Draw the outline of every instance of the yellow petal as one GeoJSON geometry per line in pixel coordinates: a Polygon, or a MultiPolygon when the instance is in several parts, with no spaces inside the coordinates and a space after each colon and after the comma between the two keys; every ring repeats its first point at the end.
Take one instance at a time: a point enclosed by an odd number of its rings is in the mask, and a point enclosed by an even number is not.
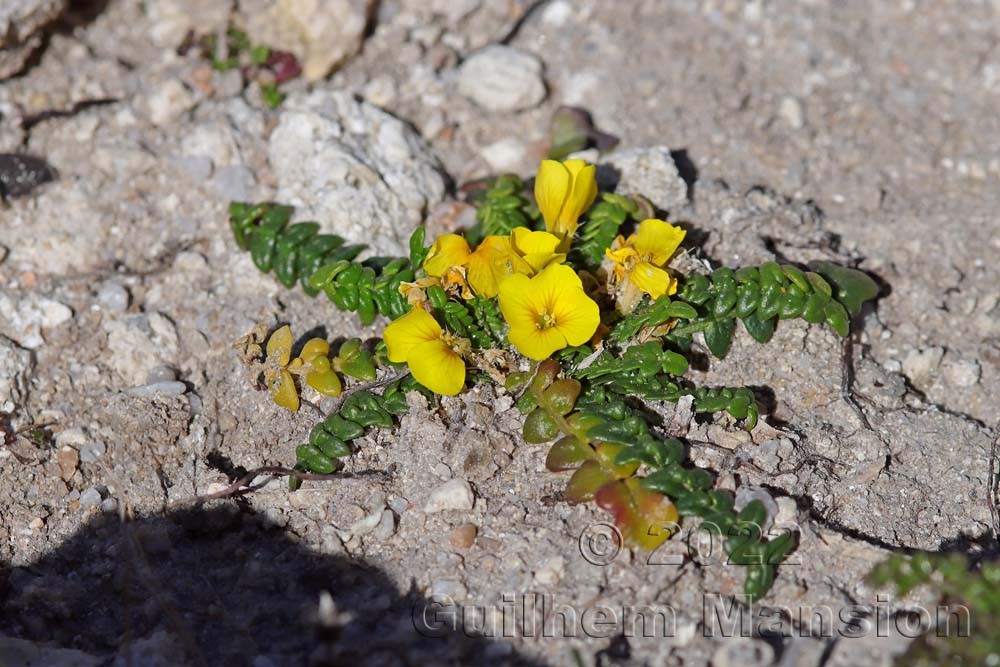
{"type": "Polygon", "coordinates": [[[523,355],[536,360],[544,359],[567,345],[567,331],[580,344],[589,338],[596,329],[599,319],[596,304],[584,294],[580,278],[570,267],[563,265],[551,265],[532,279],[522,275],[512,276],[500,284],[499,297],[501,311],[510,328],[508,339],[523,355]],[[543,321],[546,316],[554,320],[553,325],[543,329],[543,321]],[[560,316],[565,326],[560,326],[560,316]]]}
{"type": "Polygon", "coordinates": [[[437,339],[432,341],[422,343],[413,348],[408,363],[411,373],[418,382],[435,393],[442,395],[457,395],[464,386],[466,369],[465,364],[459,355],[452,350],[444,341],[437,339]]]}
{"type": "Polygon", "coordinates": [[[530,267],[530,274],[538,273],[547,266],[554,263],[562,263],[565,259],[565,254],[556,252],[562,240],[557,236],[546,231],[532,231],[523,227],[519,227],[512,230],[510,240],[511,250],[530,267]]]}
{"type": "Polygon", "coordinates": [[[570,172],[562,163],[552,160],[543,160],[536,175],[534,191],[536,201],[545,221],[546,227],[550,232],[555,227],[564,204],[568,198],[572,189],[572,177],[570,172]]]}
{"type": "Polygon", "coordinates": [[[648,262],[640,262],[629,275],[629,279],[640,289],[654,298],[675,293],[676,289],[676,282],[667,271],[648,262]]]}
{"type": "Polygon", "coordinates": [[[329,343],[325,340],[320,338],[313,338],[306,342],[299,356],[304,362],[311,362],[317,357],[327,357],[330,349],[329,343]]]}
{"type": "Polygon", "coordinates": [[[470,253],[469,245],[465,239],[455,234],[444,234],[436,239],[432,245],[423,266],[426,272],[432,276],[443,276],[451,267],[463,265],[466,261],[470,253]]]}
{"type": "Polygon", "coordinates": [[[639,225],[634,244],[636,249],[640,255],[648,259],[657,266],[664,266],[680,245],[686,235],[686,230],[658,219],[646,219],[639,225]]]}
{"type": "Polygon", "coordinates": [[[416,307],[408,313],[389,324],[382,335],[387,347],[389,360],[394,363],[400,363],[408,361],[412,351],[418,346],[427,342],[440,339],[442,328],[432,316],[421,308],[416,307]]]}
{"type": "Polygon", "coordinates": [[[616,249],[607,248],[605,251],[606,256],[617,264],[624,264],[629,258],[636,257],[638,254],[634,248],[627,246],[616,249]]]}
{"type": "Polygon", "coordinates": [[[494,298],[497,294],[499,281],[509,273],[507,268],[509,264],[508,259],[511,251],[509,237],[497,235],[486,237],[468,259],[467,268],[467,275],[468,283],[478,295],[487,298],[494,298]]]}
{"type": "Polygon", "coordinates": [[[279,406],[294,412],[298,410],[300,403],[298,393],[292,375],[286,370],[281,370],[277,375],[274,382],[270,387],[270,391],[274,402],[279,406]]]}
{"type": "Polygon", "coordinates": [[[589,209],[597,195],[596,171],[595,167],[581,160],[568,160],[564,164],[571,174],[573,182],[570,196],[562,209],[562,217],[575,225],[577,218],[589,209]]]}
{"type": "Polygon", "coordinates": [[[600,323],[600,314],[598,305],[582,289],[574,288],[568,288],[560,293],[554,304],[553,315],[556,322],[555,328],[563,335],[569,345],[581,345],[590,340],[600,323]]]}
{"type": "Polygon", "coordinates": [[[286,325],[273,332],[268,340],[266,347],[266,353],[269,361],[274,361],[280,366],[287,366],[290,360],[291,350],[293,340],[290,326],[286,325]]]}
{"type": "Polygon", "coordinates": [[[555,352],[567,346],[566,339],[556,327],[546,329],[524,330],[511,328],[508,337],[511,343],[524,356],[537,361],[547,359],[555,352]]]}

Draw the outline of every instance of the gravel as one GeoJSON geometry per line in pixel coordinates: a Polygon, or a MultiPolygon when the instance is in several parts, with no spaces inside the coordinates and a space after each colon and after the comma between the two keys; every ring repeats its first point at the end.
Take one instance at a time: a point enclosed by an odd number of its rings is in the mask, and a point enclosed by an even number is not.
{"type": "Polygon", "coordinates": [[[423,510],[428,513],[433,513],[451,510],[464,511],[472,510],[475,502],[475,497],[471,487],[467,481],[459,479],[452,479],[433,488],[423,510]]]}

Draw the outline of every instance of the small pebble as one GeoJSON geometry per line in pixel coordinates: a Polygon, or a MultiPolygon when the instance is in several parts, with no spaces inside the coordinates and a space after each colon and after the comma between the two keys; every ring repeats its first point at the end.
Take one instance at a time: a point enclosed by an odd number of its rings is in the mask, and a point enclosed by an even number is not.
{"type": "Polygon", "coordinates": [[[80,496],[80,504],[85,507],[97,507],[101,505],[103,499],[99,490],[95,487],[90,487],[83,492],[80,496]]]}
{"type": "Polygon", "coordinates": [[[451,531],[449,539],[452,546],[456,548],[466,549],[470,547],[474,544],[478,531],[477,526],[471,523],[465,523],[457,526],[451,531]]]}
{"type": "Polygon", "coordinates": [[[409,500],[403,497],[396,497],[388,502],[389,507],[397,514],[401,514],[408,510],[410,506],[409,500]]]}
{"type": "Polygon", "coordinates": [[[178,378],[177,370],[167,365],[158,365],[151,369],[146,376],[146,381],[147,385],[165,382],[175,382],[178,378]]]}
{"type": "Polygon", "coordinates": [[[80,461],[84,463],[92,463],[102,456],[105,452],[105,445],[100,442],[89,442],[80,447],[80,461]]]}
{"type": "Polygon", "coordinates": [[[107,281],[101,286],[96,295],[98,303],[105,311],[116,313],[122,313],[127,311],[129,305],[130,297],[128,290],[117,282],[111,281],[107,281]]]}
{"type": "Polygon", "coordinates": [[[56,456],[57,463],[60,469],[60,473],[63,480],[68,480],[72,478],[76,471],[80,460],[79,452],[69,445],[60,447],[57,451],[56,456]]]}
{"type": "Polygon", "coordinates": [[[542,63],[536,56],[514,48],[497,44],[493,44],[473,54],[461,65],[457,82],[459,92],[483,108],[492,111],[514,111],[528,109],[536,106],[545,98],[546,90],[542,75],[542,63]]]}
{"type": "Polygon", "coordinates": [[[475,498],[471,487],[467,481],[460,479],[453,479],[437,486],[432,490],[424,509],[428,514],[447,510],[471,510],[474,505],[475,498]]]}
{"type": "Polygon", "coordinates": [[[395,516],[391,510],[385,509],[382,513],[381,518],[378,524],[372,534],[375,540],[384,541],[392,537],[396,530],[395,516]]]}
{"type": "Polygon", "coordinates": [[[184,382],[174,381],[158,382],[131,388],[126,390],[125,393],[131,396],[140,397],[167,396],[178,396],[182,395],[188,390],[184,382]]]}
{"type": "Polygon", "coordinates": [[[39,531],[43,529],[45,525],[44,520],[40,517],[35,517],[28,524],[29,528],[33,531],[39,531]]]}
{"type": "Polygon", "coordinates": [[[118,501],[114,498],[110,497],[102,501],[101,505],[101,509],[103,512],[112,513],[117,512],[118,508],[118,501]]]}

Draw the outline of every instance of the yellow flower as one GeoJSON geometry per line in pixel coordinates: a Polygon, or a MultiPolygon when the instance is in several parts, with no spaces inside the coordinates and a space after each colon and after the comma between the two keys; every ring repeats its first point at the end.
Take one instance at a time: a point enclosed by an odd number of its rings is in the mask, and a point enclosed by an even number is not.
{"type": "Polygon", "coordinates": [[[443,395],[457,395],[464,385],[466,369],[465,364],[456,348],[461,346],[463,341],[447,333],[429,313],[418,307],[388,325],[382,335],[388,349],[388,359],[395,363],[407,363],[415,379],[433,392],[443,395]]]}
{"type": "Polygon", "coordinates": [[[577,227],[579,217],[592,205],[597,194],[595,167],[581,160],[568,160],[562,163],[552,160],[543,160],[536,176],[534,193],[539,208],[544,218],[547,230],[560,238],[560,250],[564,252],[569,249],[571,239],[577,227]]]}
{"type": "MultiPolygon", "coordinates": [[[[497,295],[499,281],[509,273],[506,267],[510,253],[510,242],[507,236],[487,236],[473,253],[466,240],[455,234],[446,234],[437,238],[432,246],[424,263],[424,269],[431,276],[443,278],[446,284],[458,284],[463,287],[467,284],[477,295],[491,299],[497,295]]],[[[463,298],[469,298],[473,296],[463,289],[463,298]]]]}
{"type": "Polygon", "coordinates": [[[560,244],[560,238],[553,234],[543,231],[532,231],[524,227],[517,227],[512,230],[509,243],[510,253],[510,264],[508,273],[522,273],[528,275],[535,275],[551,264],[559,264],[565,261],[566,257],[565,253],[556,252],[560,244]]]}
{"type": "Polygon", "coordinates": [[[500,285],[499,300],[502,313],[510,328],[508,335],[510,342],[524,355],[535,360],[545,359],[554,352],[570,345],[581,345],[591,338],[600,323],[599,307],[584,292],[580,278],[569,266],[553,263],[532,278],[522,274],[511,276],[500,285]]]}
{"type": "Polygon", "coordinates": [[[666,265],[685,237],[685,230],[661,220],[647,219],[640,224],[637,233],[630,236],[627,240],[620,235],[605,253],[610,262],[609,277],[613,288],[618,288],[618,300],[624,311],[629,312],[638,301],[642,292],[656,299],[661,296],[675,294],[678,281],[667,272],[666,265]]]}

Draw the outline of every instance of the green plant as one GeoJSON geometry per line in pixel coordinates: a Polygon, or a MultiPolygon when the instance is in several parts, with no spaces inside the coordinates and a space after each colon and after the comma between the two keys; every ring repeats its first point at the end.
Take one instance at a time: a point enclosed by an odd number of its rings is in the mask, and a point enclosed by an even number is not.
{"type": "Polygon", "coordinates": [[[905,653],[897,659],[896,664],[918,667],[931,667],[939,665],[1000,665],[1000,637],[987,631],[1000,623],[1000,564],[996,561],[974,563],[964,554],[933,554],[921,552],[911,556],[893,555],[875,568],[869,576],[869,583],[876,586],[893,586],[901,597],[921,586],[928,586],[937,594],[939,607],[930,618],[930,625],[924,635],[913,642],[905,653]]]}
{"type": "Polygon", "coordinates": [[[467,381],[500,381],[524,414],[523,438],[532,443],[553,442],[546,461],[552,472],[570,472],[564,497],[571,502],[592,501],[612,515],[625,543],[653,550],[676,531],[679,519],[690,519],[721,537],[731,562],[746,567],[745,592],[756,600],[770,589],[776,567],[797,544],[793,532],[770,539],[761,531],[768,518],[763,504],[755,500],[737,512],[732,494],[714,488],[714,475],[687,462],[683,442],[665,435],[651,404],[690,396],[695,413],[726,413],[748,430],[756,426],[760,412],[753,392],[747,387],[697,387],[686,376],[695,335],[700,334],[715,357],[724,358],[735,334],[737,318],[757,342],[768,342],[780,319],[802,318],[847,336],[851,315],[878,292],[873,281],[860,271],[822,263],[807,269],[773,263],[733,270],[722,267],[707,275],[676,275],[669,264],[686,232],[654,217],[650,204],[641,198],[597,193],[593,167],[579,161],[545,162],[535,184],[536,202],[530,200],[519,177],[503,175],[475,196],[478,224],[465,239],[448,233],[425,248],[423,230],[413,233],[408,258],[356,260],[362,249],[334,235],[321,234],[317,222],[289,224],[292,209],[276,204],[231,204],[230,217],[236,240],[262,271],[272,271],[289,288],[298,280],[311,296],[323,291],[342,310],[355,311],[366,325],[380,313],[391,320],[375,359],[382,366],[409,365],[412,376],[391,379],[381,395],[366,387],[351,395],[313,430],[308,443],[298,447],[298,470],[330,473],[367,428],[390,428],[406,408],[405,391],[430,387],[444,394],[458,393],[467,381]],[[620,231],[637,222],[637,232],[626,238],[620,231]]]}

